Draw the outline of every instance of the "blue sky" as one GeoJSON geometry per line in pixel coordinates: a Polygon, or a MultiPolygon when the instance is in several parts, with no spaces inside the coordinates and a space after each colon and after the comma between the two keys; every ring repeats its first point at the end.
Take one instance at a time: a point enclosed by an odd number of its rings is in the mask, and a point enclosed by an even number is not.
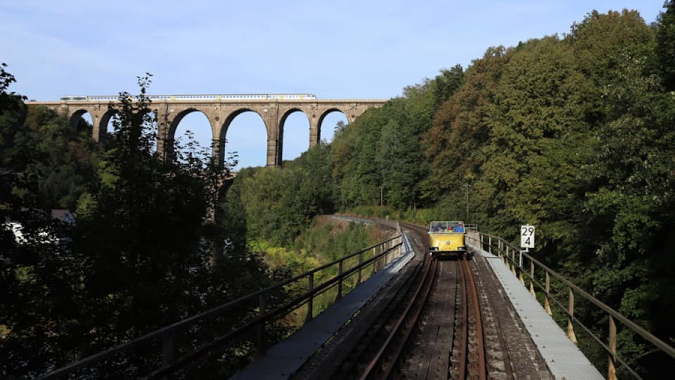
{"type": "MultiPolygon", "coordinates": [[[[366,1],[277,1],[222,1],[196,0],[176,2],[171,0],[155,1],[3,0],[0,4],[0,62],[5,62],[18,81],[9,89],[37,100],[55,100],[64,95],[109,95],[122,91],[137,92],[136,77],[147,72],[154,74],[151,94],[278,93],[312,93],[323,99],[353,98],[386,99],[401,95],[403,88],[433,77],[442,69],[460,64],[465,68],[491,46],[514,46],[520,41],[568,32],[573,22],[580,21],[594,9],[604,13],[610,10],[637,9],[648,24],[653,22],[662,8],[664,0],[564,0],[366,1]]],[[[262,121],[256,114],[246,113],[235,119],[228,133],[227,151],[238,151],[241,166],[260,166],[265,164],[266,135],[262,121]]],[[[284,139],[284,159],[293,159],[308,148],[309,123],[304,115],[295,112],[287,121],[284,139]]],[[[182,120],[178,133],[191,129],[200,141],[207,143],[211,137],[205,116],[194,113],[182,120]]],[[[323,124],[322,137],[330,141],[337,120],[346,120],[340,113],[333,113],[323,124]]]]}

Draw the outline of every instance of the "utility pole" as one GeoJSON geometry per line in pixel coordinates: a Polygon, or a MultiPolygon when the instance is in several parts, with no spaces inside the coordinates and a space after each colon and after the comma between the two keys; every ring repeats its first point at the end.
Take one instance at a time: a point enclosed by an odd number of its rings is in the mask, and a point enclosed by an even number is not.
{"type": "Polygon", "coordinates": [[[470,218],[469,211],[469,189],[471,186],[470,184],[466,184],[463,186],[466,186],[466,223],[469,223],[469,216],[470,218]]]}
{"type": "Polygon", "coordinates": [[[380,207],[383,207],[383,186],[380,186],[381,194],[381,198],[380,207]]]}

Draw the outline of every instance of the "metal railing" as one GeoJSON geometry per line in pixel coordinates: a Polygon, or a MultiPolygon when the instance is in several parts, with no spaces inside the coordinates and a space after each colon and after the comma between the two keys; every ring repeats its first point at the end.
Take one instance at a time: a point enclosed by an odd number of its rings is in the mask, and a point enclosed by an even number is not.
{"type": "Polygon", "coordinates": [[[306,308],[305,324],[316,315],[315,299],[336,288],[335,300],[329,300],[330,304],[341,298],[345,292],[344,284],[348,282],[357,287],[367,276],[371,276],[401,254],[403,245],[402,234],[389,239],[279,283],[162,328],[128,342],[57,369],[46,374],[40,379],[53,379],[74,376],[78,378],[116,378],[115,372],[127,375],[133,369],[130,363],[136,355],[154,355],[154,359],[149,361],[155,365],[151,370],[132,375],[136,377],[143,376],[149,379],[165,377],[230,345],[248,339],[254,344],[259,356],[265,348],[265,330],[295,311],[306,308]],[[219,335],[204,334],[206,320],[227,317],[228,313],[239,312],[244,309],[252,310],[253,316],[219,335]],[[282,294],[289,294],[291,299],[275,304],[282,294]],[[211,337],[206,341],[197,341],[194,336],[199,334],[211,337]],[[179,347],[179,342],[189,342],[179,347]],[[330,270],[338,274],[325,273],[330,270]],[[191,335],[188,340],[183,335],[191,335]],[[133,348],[135,353],[128,354],[133,348]]]}
{"type": "Polygon", "coordinates": [[[471,231],[473,232],[477,232],[478,230],[477,224],[465,224],[465,228],[467,232],[471,231]]]}
{"type": "Polygon", "coordinates": [[[567,335],[574,343],[578,345],[574,329],[575,322],[608,353],[609,358],[608,362],[607,379],[616,380],[616,366],[617,362],[635,378],[642,379],[642,377],[621,358],[617,354],[617,335],[616,320],[652,344],[659,350],[675,359],[675,349],[591,295],[531,256],[500,237],[477,232],[469,232],[466,239],[476,242],[479,248],[501,258],[514,275],[518,277],[521,283],[525,286],[526,282],[524,276],[529,279],[529,291],[536,299],[535,285],[544,291],[544,307],[547,313],[552,317],[551,301],[565,312],[567,321],[567,335]],[[578,319],[574,315],[575,293],[606,313],[609,320],[607,343],[595,334],[578,319]],[[557,279],[569,289],[567,307],[561,302],[551,295],[551,277],[557,279]],[[535,278],[535,268],[545,273],[544,285],[535,278]],[[529,270],[525,269],[525,262],[529,262],[529,270]]]}

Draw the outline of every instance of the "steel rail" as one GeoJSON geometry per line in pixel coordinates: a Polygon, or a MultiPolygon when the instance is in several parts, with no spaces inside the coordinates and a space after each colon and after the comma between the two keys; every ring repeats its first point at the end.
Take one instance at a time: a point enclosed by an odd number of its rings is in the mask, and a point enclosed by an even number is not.
{"type": "Polygon", "coordinates": [[[391,358],[392,362],[384,368],[384,372],[381,378],[388,378],[395,366],[394,364],[399,358],[403,348],[410,335],[413,326],[416,324],[433,285],[433,281],[435,277],[438,260],[430,260],[425,254],[425,270],[413,295],[410,302],[402,314],[396,322],[387,338],[380,348],[375,356],[369,363],[359,379],[364,380],[374,375],[374,372],[378,364],[383,364],[384,356],[385,352],[390,349],[394,350],[394,354],[391,358]],[[397,347],[390,346],[396,337],[401,332],[404,334],[401,341],[397,347]],[[424,292],[422,299],[418,298],[421,292],[424,292]],[[413,306],[418,306],[416,307],[413,311],[413,306]],[[404,325],[407,320],[408,324],[404,325]],[[403,330],[404,326],[407,329],[403,330]]]}
{"type": "MultiPolygon", "coordinates": [[[[471,300],[471,312],[475,321],[474,323],[476,331],[476,335],[478,374],[480,380],[486,380],[486,358],[484,344],[484,339],[482,327],[482,319],[478,297],[478,292],[468,260],[461,260],[462,271],[465,273],[465,286],[470,294],[471,300]]],[[[464,301],[468,304],[468,299],[464,301]]],[[[467,317],[467,326],[469,321],[467,317]]]]}
{"type": "Polygon", "coordinates": [[[459,272],[462,278],[461,300],[462,302],[460,315],[463,321],[461,331],[461,340],[459,343],[460,347],[460,355],[458,369],[459,378],[464,379],[466,375],[467,362],[468,356],[468,343],[469,339],[468,322],[469,319],[468,314],[468,290],[466,284],[466,276],[462,267],[458,262],[459,272]]]}

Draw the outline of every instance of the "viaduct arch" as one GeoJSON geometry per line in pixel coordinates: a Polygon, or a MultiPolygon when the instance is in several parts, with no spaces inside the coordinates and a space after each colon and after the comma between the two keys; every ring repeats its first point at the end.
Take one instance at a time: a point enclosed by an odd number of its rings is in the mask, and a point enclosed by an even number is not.
{"type": "MultiPolygon", "coordinates": [[[[157,150],[164,157],[169,154],[178,124],[189,113],[199,111],[205,115],[211,127],[212,137],[212,153],[222,163],[224,159],[226,135],[232,121],[240,114],[248,111],[257,113],[264,122],[267,132],[267,166],[281,166],[283,145],[283,130],[285,122],[289,115],[295,112],[302,112],[308,117],[310,127],[308,139],[310,148],[320,142],[322,122],[327,114],[336,111],[343,113],[350,124],[369,108],[382,106],[386,100],[369,100],[349,99],[321,100],[313,98],[278,96],[274,98],[258,99],[264,96],[250,96],[254,99],[241,99],[247,96],[231,96],[227,98],[216,95],[184,95],[180,96],[159,95],[150,97],[152,101],[150,108],[156,114],[158,130],[157,150]]],[[[110,104],[114,105],[119,102],[115,96],[66,97],[57,102],[27,102],[28,105],[44,105],[65,115],[75,124],[85,112],[90,113],[93,123],[93,139],[100,143],[104,142],[107,126],[115,111],[109,108],[110,104]]]]}

